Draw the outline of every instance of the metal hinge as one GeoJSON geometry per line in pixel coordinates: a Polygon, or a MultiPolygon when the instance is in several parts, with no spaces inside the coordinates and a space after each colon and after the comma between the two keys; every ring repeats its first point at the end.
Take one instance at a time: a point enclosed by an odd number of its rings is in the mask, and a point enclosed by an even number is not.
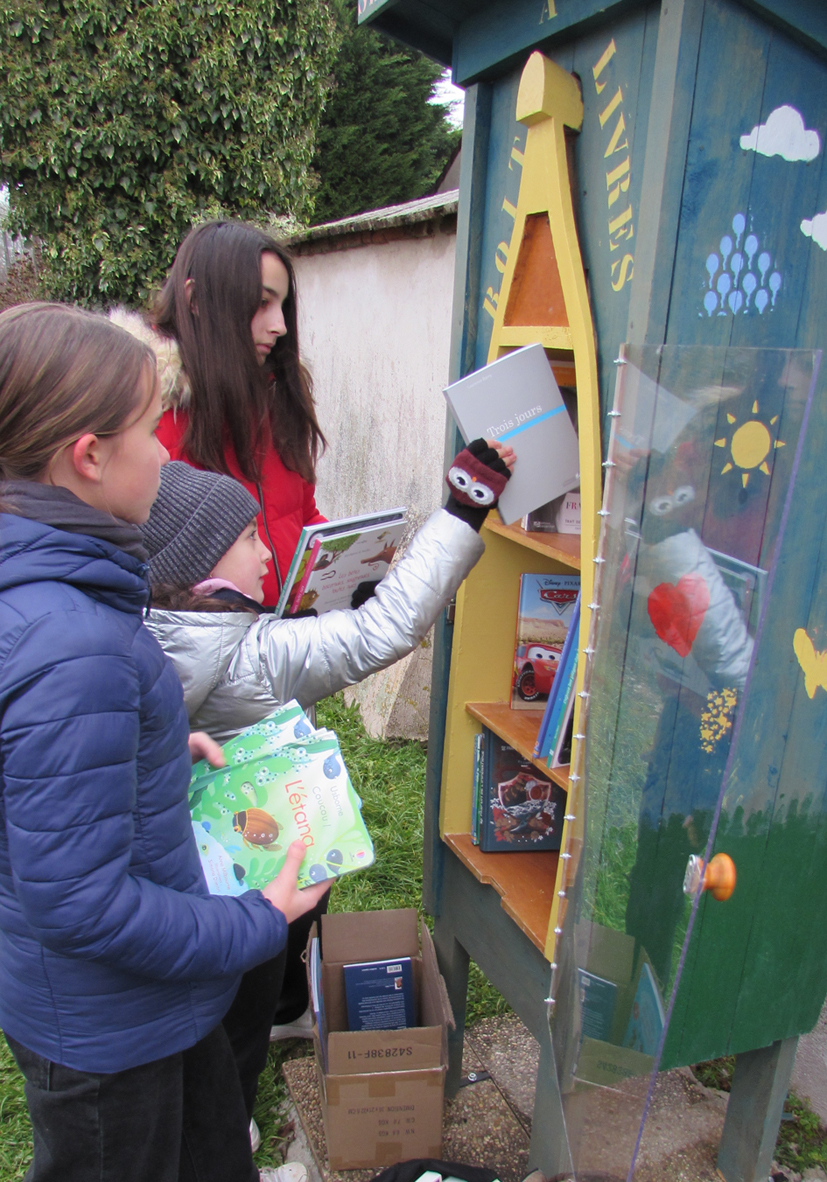
{"type": "Polygon", "coordinates": [[[446,623],[453,625],[455,620],[456,606],[456,599],[454,598],[449,603],[446,608],[446,623]]]}

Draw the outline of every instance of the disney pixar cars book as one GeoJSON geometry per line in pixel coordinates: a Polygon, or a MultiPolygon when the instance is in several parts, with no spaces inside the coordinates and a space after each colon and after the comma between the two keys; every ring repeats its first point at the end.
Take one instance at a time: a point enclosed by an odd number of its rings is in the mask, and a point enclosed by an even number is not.
{"type": "Polygon", "coordinates": [[[202,760],[194,766],[188,800],[205,878],[211,893],[236,895],[266,886],[282,867],[289,843],[300,838],[308,849],[297,879],[302,887],[366,867],[374,861],[373,846],[361,816],[361,803],[352,786],[334,733],[315,729],[297,702],[290,702],[256,725],[249,727],[222,747],[228,764],[218,770],[202,760]]]}
{"type": "Polygon", "coordinates": [[[576,575],[542,574],[521,574],[511,698],[512,709],[544,709],[556,677],[580,586],[580,577],[576,575]]]}
{"type": "Polygon", "coordinates": [[[482,813],[479,844],[483,852],[506,852],[526,850],[555,850],[560,848],[566,796],[565,791],[547,777],[503,740],[486,728],[484,732],[485,741],[482,813]]]}

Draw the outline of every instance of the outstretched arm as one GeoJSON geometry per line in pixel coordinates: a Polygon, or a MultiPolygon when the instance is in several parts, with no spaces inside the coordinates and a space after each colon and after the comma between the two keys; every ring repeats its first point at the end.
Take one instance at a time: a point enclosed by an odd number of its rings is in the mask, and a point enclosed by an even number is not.
{"type": "Polygon", "coordinates": [[[295,697],[306,706],[399,660],[417,646],[485,550],[477,532],[510,475],[514,455],[510,448],[491,447],[481,439],[462,451],[448,470],[451,495],[444,510],[436,511],[418,531],[403,557],[378,586],[374,597],[355,610],[325,612],[318,619],[260,620],[249,630],[247,644],[258,645],[257,665],[269,681],[272,696],[283,702],[295,697]]]}

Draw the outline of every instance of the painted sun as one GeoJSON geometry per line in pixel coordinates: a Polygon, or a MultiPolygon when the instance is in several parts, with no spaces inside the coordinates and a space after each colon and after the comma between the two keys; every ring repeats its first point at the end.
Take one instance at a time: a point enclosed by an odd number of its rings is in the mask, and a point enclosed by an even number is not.
{"type": "MultiPolygon", "coordinates": [[[[779,416],[775,415],[768,424],[754,417],[738,426],[736,416],[727,412],[727,421],[734,429],[731,436],[715,440],[715,446],[729,449],[729,458],[720,472],[724,474],[736,468],[741,470],[742,487],[747,487],[752,470],[757,470],[769,476],[770,468],[767,461],[773,450],[785,446],[784,442],[773,437],[774,433],[772,429],[776,426],[779,416]]],[[[757,416],[760,412],[757,399],[752,406],[752,414],[757,416]]]]}

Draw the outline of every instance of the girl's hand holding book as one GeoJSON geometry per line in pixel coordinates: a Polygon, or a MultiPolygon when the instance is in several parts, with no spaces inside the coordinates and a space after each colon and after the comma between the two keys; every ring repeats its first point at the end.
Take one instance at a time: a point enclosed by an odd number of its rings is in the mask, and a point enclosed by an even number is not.
{"type": "Polygon", "coordinates": [[[226,760],[221,746],[205,732],[198,731],[190,733],[188,741],[189,749],[193,763],[205,758],[212,767],[218,768],[226,766],[226,760]]]}
{"type": "Polygon", "coordinates": [[[303,842],[298,840],[291,843],[287,851],[286,859],[279,873],[274,880],[262,889],[262,894],[271,904],[283,913],[288,923],[292,923],[296,919],[316,906],[330,888],[333,879],[300,890],[297,885],[298,872],[307,851],[303,842]]]}

